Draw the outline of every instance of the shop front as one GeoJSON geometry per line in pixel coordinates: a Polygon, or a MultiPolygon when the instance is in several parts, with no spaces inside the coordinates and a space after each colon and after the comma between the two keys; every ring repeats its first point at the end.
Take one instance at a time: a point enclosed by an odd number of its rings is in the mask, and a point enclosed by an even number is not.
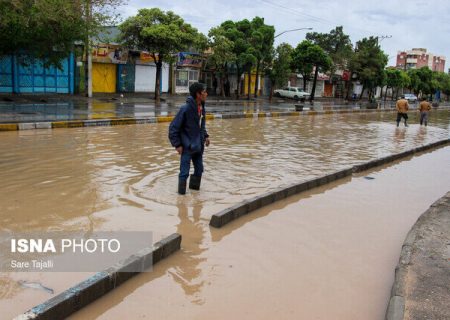
{"type": "Polygon", "coordinates": [[[92,54],[92,88],[94,93],[114,93],[117,89],[118,64],[126,64],[128,59],[128,51],[117,45],[107,44],[98,44],[93,47],[92,54]]]}
{"type": "Polygon", "coordinates": [[[200,54],[194,53],[185,52],[181,52],[178,54],[175,73],[175,92],[180,94],[185,93],[189,93],[189,87],[193,82],[198,82],[202,66],[204,59],[200,54]]]}

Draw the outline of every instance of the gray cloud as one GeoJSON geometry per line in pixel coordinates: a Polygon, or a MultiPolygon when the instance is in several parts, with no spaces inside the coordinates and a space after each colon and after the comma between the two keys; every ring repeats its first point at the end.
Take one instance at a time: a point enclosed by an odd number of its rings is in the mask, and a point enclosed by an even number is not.
{"type": "MultiPolygon", "coordinates": [[[[409,49],[416,47],[426,47],[429,52],[450,57],[450,49],[447,44],[449,32],[448,22],[450,18],[450,1],[446,0],[412,0],[408,1],[390,0],[365,1],[353,0],[317,0],[313,1],[305,0],[231,0],[225,1],[221,0],[159,1],[128,0],[128,5],[120,8],[123,16],[135,15],[140,8],[157,6],[163,10],[172,10],[200,31],[207,34],[209,29],[227,20],[251,19],[256,16],[264,17],[267,24],[274,25],[277,33],[287,30],[304,27],[312,27],[317,32],[328,32],[336,26],[343,25],[345,33],[349,34],[353,43],[365,37],[371,36],[391,35],[392,37],[381,41],[382,48],[390,57],[390,65],[394,64],[397,51],[409,49]]],[[[299,31],[284,34],[276,39],[276,43],[287,42],[295,46],[304,39],[306,31],[299,31]]],[[[450,67],[449,61],[446,67],[450,67]]]]}

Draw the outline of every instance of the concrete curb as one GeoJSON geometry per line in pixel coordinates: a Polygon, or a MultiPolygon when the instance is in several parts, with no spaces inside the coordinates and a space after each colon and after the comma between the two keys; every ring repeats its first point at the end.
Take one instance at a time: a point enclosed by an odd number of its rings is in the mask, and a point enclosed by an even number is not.
{"type": "Polygon", "coordinates": [[[181,241],[181,235],[175,233],[154,244],[153,248],[146,248],[131,256],[127,259],[118,263],[103,271],[97,273],[84,281],[41,304],[18,316],[13,320],[26,320],[30,319],[51,320],[64,319],[75,312],[116,288],[127,280],[138,274],[138,272],[131,272],[128,270],[144,270],[146,269],[180,249],[181,241]]]}
{"type": "MultiPolygon", "coordinates": [[[[42,122],[16,123],[0,123],[0,131],[14,131],[21,130],[44,129],[67,128],[73,128],[99,126],[106,126],[153,123],[170,122],[173,120],[174,116],[159,116],[155,117],[123,118],[90,120],[76,120],[64,121],[42,122]]],[[[361,114],[380,112],[396,112],[396,109],[345,109],[343,110],[300,111],[289,111],[281,112],[277,111],[271,112],[261,112],[249,113],[241,112],[222,114],[206,114],[206,120],[223,119],[252,118],[271,117],[301,116],[302,115],[321,115],[355,113],[363,113],[361,114]]],[[[447,109],[447,107],[442,107],[439,109],[447,109]]]]}
{"type": "Polygon", "coordinates": [[[219,228],[240,217],[267,205],[295,194],[315,188],[351,175],[354,173],[364,171],[408,156],[434,148],[445,145],[450,143],[450,139],[446,139],[437,142],[422,146],[400,153],[374,160],[320,177],[300,183],[277,189],[244,201],[212,215],[210,222],[211,227],[219,228]]]}
{"type": "Polygon", "coordinates": [[[399,261],[395,269],[395,276],[393,285],[391,291],[391,295],[385,317],[386,320],[403,320],[404,318],[405,307],[406,279],[408,272],[408,268],[410,264],[413,246],[417,239],[419,232],[423,225],[427,223],[427,219],[434,214],[434,208],[437,207],[446,202],[446,198],[450,198],[450,191],[447,194],[439,199],[430,206],[430,208],[421,215],[408,233],[402,246],[399,261]]]}
{"type": "Polygon", "coordinates": [[[290,196],[328,183],[345,177],[352,174],[352,169],[351,168],[332,173],[328,175],[285,187],[274,190],[244,201],[221,211],[213,215],[210,221],[210,225],[216,228],[219,228],[236,219],[253,211],[290,196]]]}

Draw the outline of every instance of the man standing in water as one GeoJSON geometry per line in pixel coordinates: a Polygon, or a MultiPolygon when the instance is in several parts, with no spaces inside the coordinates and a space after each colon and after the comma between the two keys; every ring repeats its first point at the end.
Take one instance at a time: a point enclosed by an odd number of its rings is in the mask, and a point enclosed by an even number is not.
{"type": "Polygon", "coordinates": [[[428,120],[428,114],[431,109],[431,105],[426,99],[426,97],[423,97],[421,102],[419,106],[420,116],[420,125],[425,124],[423,125],[427,126],[428,120]]]}
{"type": "Polygon", "coordinates": [[[408,127],[407,122],[408,117],[407,112],[409,108],[409,105],[407,100],[406,100],[404,95],[402,95],[400,99],[396,102],[396,108],[398,112],[396,121],[397,123],[397,128],[402,118],[404,118],[404,123],[405,127],[408,127]]]}
{"type": "Polygon", "coordinates": [[[194,166],[194,173],[190,176],[189,189],[199,190],[203,171],[203,159],[204,145],[209,146],[210,143],[209,136],[206,130],[205,121],[205,102],[208,94],[204,85],[198,82],[192,84],[189,88],[190,95],[169,126],[169,139],[172,145],[181,156],[180,163],[180,170],[178,184],[178,193],[183,195],[186,191],[186,185],[189,175],[191,159],[194,166]]]}

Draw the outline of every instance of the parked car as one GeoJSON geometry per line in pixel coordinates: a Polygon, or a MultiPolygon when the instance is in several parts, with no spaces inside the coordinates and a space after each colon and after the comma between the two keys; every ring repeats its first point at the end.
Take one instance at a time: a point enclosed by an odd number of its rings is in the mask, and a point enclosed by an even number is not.
{"type": "Polygon", "coordinates": [[[301,88],[297,87],[285,87],[281,89],[274,90],[274,95],[277,97],[284,97],[299,100],[305,99],[309,97],[309,93],[305,92],[301,88]]]}
{"type": "Polygon", "coordinates": [[[406,100],[408,100],[408,102],[413,102],[413,103],[417,102],[418,99],[416,95],[409,93],[405,93],[407,94],[404,94],[406,100]]]}

